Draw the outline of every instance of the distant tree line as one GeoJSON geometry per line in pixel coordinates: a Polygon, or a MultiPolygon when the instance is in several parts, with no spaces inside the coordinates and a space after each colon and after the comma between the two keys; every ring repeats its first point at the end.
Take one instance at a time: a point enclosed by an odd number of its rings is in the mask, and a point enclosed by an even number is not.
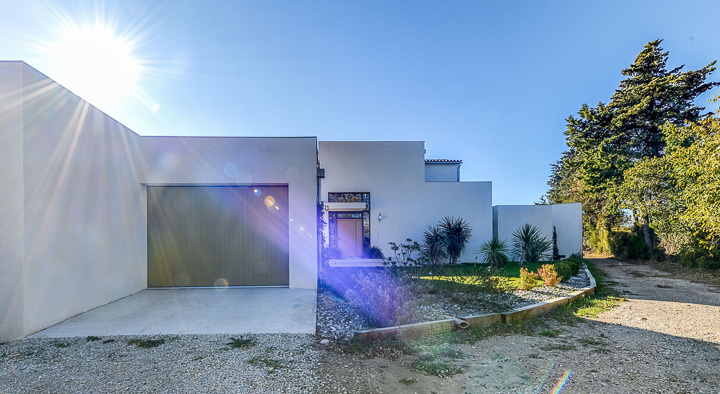
{"type": "Polygon", "coordinates": [[[568,116],[565,134],[568,149],[552,167],[548,191],[540,203],[583,202],[586,247],[598,252],[608,252],[628,258],[662,257],[666,254],[678,255],[685,264],[720,268],[720,113],[702,113],[706,109],[695,104],[697,97],[720,84],[706,81],[715,69],[715,61],[698,70],[683,71],[683,66],[667,70],[668,52],[663,52],[660,39],[648,43],[629,67],[621,72],[626,77],[607,104],[600,102],[594,107],[584,104],[575,116],[568,116]]]}

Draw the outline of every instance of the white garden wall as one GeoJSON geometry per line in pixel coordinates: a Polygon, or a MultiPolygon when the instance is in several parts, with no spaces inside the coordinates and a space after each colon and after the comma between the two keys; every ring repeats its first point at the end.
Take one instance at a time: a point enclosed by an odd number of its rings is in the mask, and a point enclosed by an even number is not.
{"type": "Polygon", "coordinates": [[[567,204],[557,204],[551,205],[552,209],[552,218],[553,224],[556,228],[558,249],[561,255],[569,256],[574,253],[582,253],[583,240],[582,221],[582,203],[569,203],[567,204]]]}
{"type": "Polygon", "coordinates": [[[527,223],[538,228],[542,236],[552,241],[553,227],[556,229],[559,254],[567,256],[574,253],[582,253],[582,214],[581,203],[572,203],[570,204],[540,205],[499,205],[493,207],[493,235],[506,242],[509,247],[512,242],[512,234],[520,227],[527,223]]]}
{"type": "Polygon", "coordinates": [[[493,229],[493,235],[498,237],[501,240],[505,240],[509,246],[512,241],[512,234],[519,228],[527,223],[537,227],[541,235],[548,239],[552,239],[552,208],[548,205],[499,205],[493,207],[494,223],[497,223],[493,229]]]}

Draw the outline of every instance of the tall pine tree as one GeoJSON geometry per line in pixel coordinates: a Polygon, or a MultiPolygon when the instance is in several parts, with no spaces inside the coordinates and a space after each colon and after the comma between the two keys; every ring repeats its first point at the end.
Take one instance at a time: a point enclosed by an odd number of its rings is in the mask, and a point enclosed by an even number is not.
{"type": "MultiPolygon", "coordinates": [[[[624,216],[620,210],[621,198],[619,190],[624,181],[624,173],[644,158],[659,157],[664,154],[666,142],[662,127],[667,123],[679,126],[699,119],[704,108],[695,105],[696,98],[719,83],[707,82],[707,78],[715,69],[713,62],[699,70],[682,71],[683,66],[667,70],[668,53],[660,47],[661,40],[655,40],[647,44],[629,67],[621,72],[627,78],[622,81],[607,105],[600,103],[594,108],[584,104],[576,116],[567,117],[566,141],[569,148],[561,160],[552,167],[552,173],[549,183],[550,189],[545,199],[548,203],[582,202],[585,213],[585,226],[596,249],[606,249],[608,245],[607,238],[611,229],[619,224],[624,216]]],[[[644,239],[649,249],[654,248],[656,242],[649,224],[649,218],[640,216],[634,218],[644,231],[644,239]]]]}

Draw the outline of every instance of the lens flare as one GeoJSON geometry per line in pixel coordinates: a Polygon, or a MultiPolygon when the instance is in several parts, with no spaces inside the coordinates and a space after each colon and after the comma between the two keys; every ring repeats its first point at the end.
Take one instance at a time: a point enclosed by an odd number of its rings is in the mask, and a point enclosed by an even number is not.
{"type": "Polygon", "coordinates": [[[274,197],[270,196],[267,196],[264,200],[264,202],[267,207],[271,207],[275,205],[276,202],[275,201],[274,197]]]}

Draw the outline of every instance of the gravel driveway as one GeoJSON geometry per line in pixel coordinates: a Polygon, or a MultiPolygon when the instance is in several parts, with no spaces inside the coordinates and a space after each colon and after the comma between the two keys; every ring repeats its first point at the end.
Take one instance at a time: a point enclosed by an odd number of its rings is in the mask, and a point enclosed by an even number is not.
{"type": "Polygon", "coordinates": [[[548,393],[568,370],[571,374],[563,393],[716,393],[720,392],[720,293],[715,288],[669,277],[666,273],[643,265],[635,265],[599,258],[594,263],[607,273],[617,289],[625,291],[630,300],[594,319],[587,319],[575,326],[568,326],[548,317],[545,331],[557,333],[553,336],[515,334],[492,337],[472,344],[446,345],[450,354],[460,354],[459,363],[466,372],[446,378],[425,375],[411,369],[410,364],[417,356],[402,356],[394,360],[374,358],[369,360],[334,352],[308,335],[255,335],[253,343],[247,347],[233,348],[231,337],[222,335],[162,337],[166,342],[150,349],[127,343],[139,337],[121,337],[58,339],[29,339],[0,345],[0,393],[41,392],[338,392],[548,393]]]}
{"type": "Polygon", "coordinates": [[[720,363],[720,294],[716,288],[668,277],[667,273],[642,265],[635,265],[608,259],[592,259],[593,263],[610,276],[606,281],[619,290],[625,290],[629,300],[594,319],[587,319],[575,326],[567,326],[548,318],[546,330],[558,332],[557,337],[519,335],[496,336],[470,345],[447,345],[465,354],[460,363],[466,372],[447,378],[423,375],[409,368],[414,356],[404,356],[392,361],[381,359],[360,360],[326,351],[322,358],[321,381],[326,392],[367,392],[518,393],[548,393],[569,370],[570,376],[562,393],[720,393],[720,375],[717,368],[720,363]]]}

